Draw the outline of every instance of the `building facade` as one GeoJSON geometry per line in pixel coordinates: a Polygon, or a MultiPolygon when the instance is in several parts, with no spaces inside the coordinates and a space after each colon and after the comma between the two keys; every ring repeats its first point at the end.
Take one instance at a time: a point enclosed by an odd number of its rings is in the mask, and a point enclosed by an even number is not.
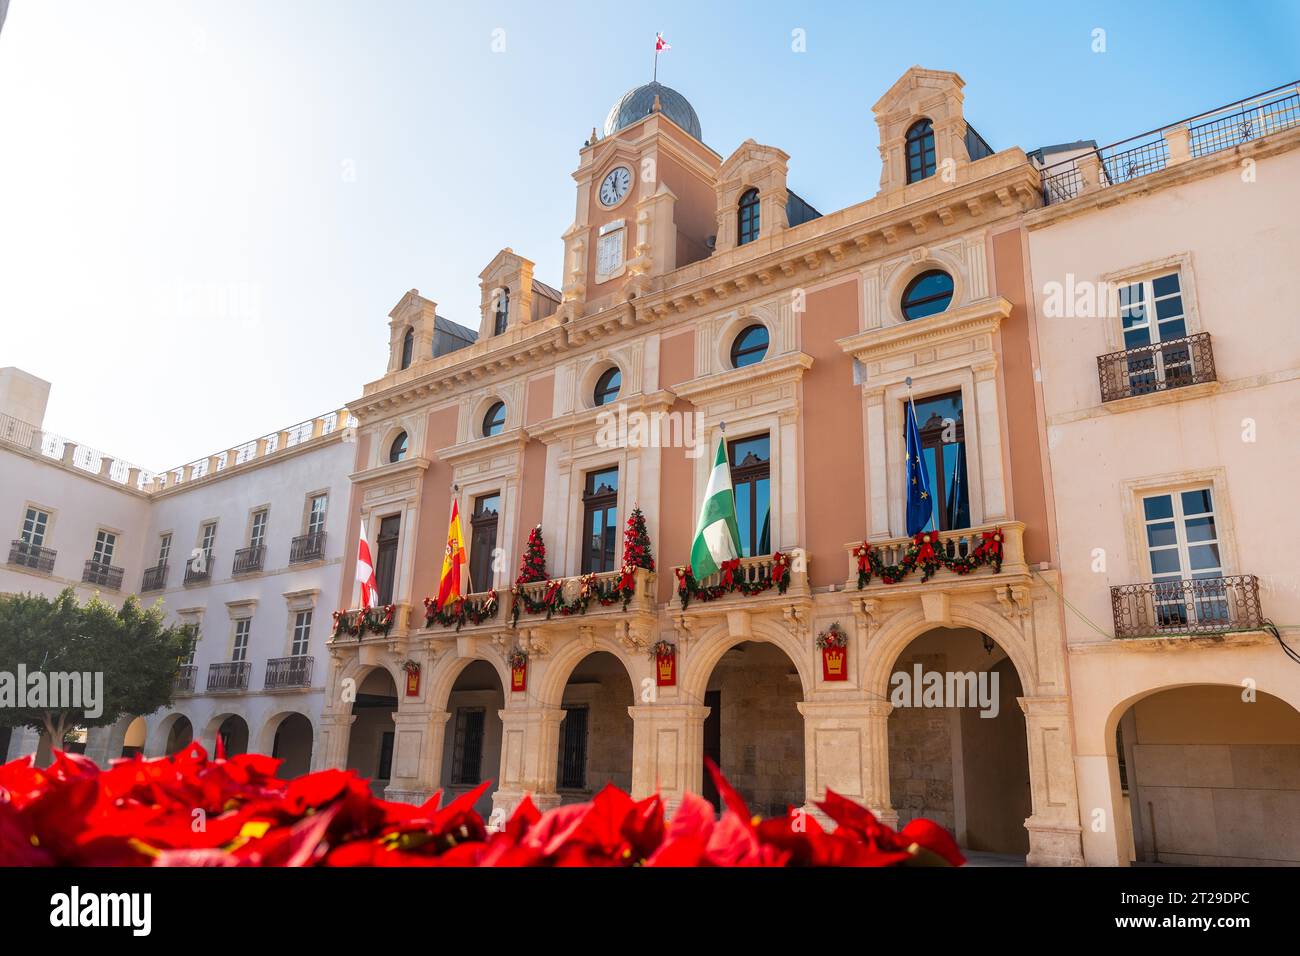
{"type": "Polygon", "coordinates": [[[271,752],[287,710],[312,718],[310,766],[355,768],[393,800],[463,793],[492,780],[478,807],[499,822],[528,793],[541,808],[587,799],[608,782],[676,804],[688,790],[717,799],[703,765],[711,757],[759,813],[810,812],[829,788],[868,805],[890,824],[931,817],[971,850],[1057,865],[1144,862],[1295,862],[1300,829],[1266,846],[1269,815],[1296,810],[1300,740],[1294,630],[1270,632],[1260,602],[1278,622],[1295,621],[1294,576],[1259,589],[1259,568],[1286,567],[1275,518],[1252,506],[1294,446],[1295,368],[1279,270],[1232,250],[1248,235],[1281,265],[1294,250],[1295,91],[1156,133],[1137,155],[1085,141],[1033,151],[991,148],[968,121],[960,76],[913,66],[874,105],[883,171],[874,197],[823,215],[790,188],[786,152],[748,139],[726,157],[706,146],[700,119],[684,96],[656,82],[628,91],[579,151],[559,289],[538,280],[531,260],[504,248],[482,269],[476,329],[451,324],[415,289],[387,317],[388,367],[335,419],[231,469],[189,466],[172,486],[127,473],[113,493],[135,563],[160,568],[164,537],[206,556],[211,521],[231,572],[209,581],[163,582],[168,612],[201,628],[200,654],[177,680],[208,673],[170,710],[145,718],[147,753],[174,750],[182,715],[205,743],[239,715],[247,748],[271,752]],[[719,443],[735,490],[742,556],[699,581],[686,564],[719,443]],[[241,634],[255,626],[269,670],[299,667],[296,620],[311,612],[311,692],[236,689],[241,634]],[[438,586],[453,499],[466,529],[471,594],[442,614],[427,605],[438,586]],[[915,410],[931,515],[928,538],[906,534],[908,402],[915,410]],[[326,611],[357,606],[353,560],[364,528],[383,607],[367,620],[345,613],[327,637],[326,611]],[[329,494],[327,549],[304,567],[276,552],[293,533],[310,535],[313,496],[329,494]],[[631,518],[643,518],[657,564],[626,566],[621,541],[631,518]],[[1062,314],[1080,281],[1112,289],[1113,308],[1062,314]],[[522,556],[545,542],[544,572],[516,582],[522,556]],[[1223,319],[1231,302],[1245,305],[1272,336],[1223,319]],[[1261,705],[1243,712],[1228,706],[1249,677],[1261,705]],[[1260,441],[1237,445],[1248,418],[1260,441]],[[1243,163],[1257,176],[1239,193],[1243,163]]]}
{"type": "MultiPolygon", "coordinates": [[[[161,474],[147,471],[41,429],[49,385],[14,368],[0,370],[4,403],[0,423],[0,509],[14,521],[7,562],[0,568],[0,590],[53,595],[71,585],[82,601],[95,594],[116,605],[128,594],[138,594],[143,603],[162,600],[167,622],[192,625],[197,638],[192,657],[179,665],[172,706],[148,715],[128,715],[112,726],[88,730],[84,737],[85,752],[101,762],[136,752],[171,753],[197,738],[211,750],[219,733],[230,752],[258,751],[283,757],[285,775],[304,773],[311,767],[315,729],[323,708],[325,661],[331,614],[337,608],[348,472],[354,452],[346,411],[335,411],[161,474]]],[[[29,728],[9,732],[8,754],[47,753],[51,742],[29,728]]]]}

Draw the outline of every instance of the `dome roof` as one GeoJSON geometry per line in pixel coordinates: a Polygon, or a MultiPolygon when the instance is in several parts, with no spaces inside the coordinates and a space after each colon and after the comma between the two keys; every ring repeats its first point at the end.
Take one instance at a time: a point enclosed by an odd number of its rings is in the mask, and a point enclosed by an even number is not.
{"type": "Polygon", "coordinates": [[[702,141],[700,122],[694,109],[684,96],[673,89],[657,82],[651,82],[628,91],[616,101],[609,112],[604,125],[604,135],[609,136],[649,115],[653,107],[655,96],[659,96],[661,109],[670,119],[696,139],[702,141]]]}

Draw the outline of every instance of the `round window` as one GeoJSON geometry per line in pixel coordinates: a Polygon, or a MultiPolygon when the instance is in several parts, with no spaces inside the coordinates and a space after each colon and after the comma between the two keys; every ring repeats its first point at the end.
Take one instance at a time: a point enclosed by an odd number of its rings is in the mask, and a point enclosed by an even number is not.
{"type": "Polygon", "coordinates": [[[397,435],[390,447],[389,454],[389,462],[394,463],[405,459],[408,451],[408,434],[404,431],[397,435]]]}
{"type": "Polygon", "coordinates": [[[760,324],[754,324],[744,329],[733,342],[731,349],[731,360],[734,368],[739,368],[754,364],[762,360],[766,353],[769,343],[769,336],[767,328],[760,324]]]}
{"type": "Polygon", "coordinates": [[[952,277],[946,272],[939,270],[931,270],[922,273],[911,280],[904,290],[901,302],[901,307],[904,318],[910,320],[922,318],[942,312],[947,309],[953,297],[954,285],[952,277]]]}
{"type": "Polygon", "coordinates": [[[504,404],[498,400],[487,411],[484,417],[482,425],[483,435],[487,437],[499,434],[504,428],[506,413],[504,404]]]}
{"type": "Polygon", "coordinates": [[[618,396],[621,385],[621,371],[616,367],[611,367],[602,373],[597,382],[594,390],[593,399],[595,405],[599,406],[607,404],[612,401],[618,396]]]}

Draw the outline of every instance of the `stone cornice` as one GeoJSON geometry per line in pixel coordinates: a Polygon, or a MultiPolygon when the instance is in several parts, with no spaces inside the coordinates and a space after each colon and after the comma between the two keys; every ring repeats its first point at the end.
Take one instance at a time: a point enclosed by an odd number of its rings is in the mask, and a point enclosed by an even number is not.
{"type": "Polygon", "coordinates": [[[429,467],[431,462],[428,458],[420,457],[415,457],[394,463],[386,463],[376,467],[360,470],[349,475],[349,479],[355,484],[360,485],[392,480],[412,472],[422,475],[429,467]]]}
{"type": "Polygon", "coordinates": [[[668,410],[676,399],[675,391],[660,390],[608,405],[581,409],[568,414],[555,417],[525,427],[528,436],[548,444],[575,436],[593,432],[599,428],[603,415],[618,414],[620,406],[628,412],[641,412],[648,413],[668,410]]]}
{"type": "Polygon", "coordinates": [[[503,451],[520,451],[526,443],[528,436],[524,428],[517,428],[489,437],[478,437],[436,450],[434,454],[437,459],[445,463],[455,465],[468,458],[475,457],[488,457],[503,451]]]}
{"type": "Polygon", "coordinates": [[[1008,300],[1000,296],[993,296],[974,302],[962,307],[925,318],[866,331],[836,341],[843,351],[862,362],[882,359],[914,349],[920,345],[932,345],[940,342],[997,331],[1001,323],[1010,313],[1012,306],[1008,300]]]}
{"type": "Polygon", "coordinates": [[[812,367],[814,358],[802,352],[794,352],[777,358],[721,373],[714,373],[675,385],[674,390],[678,396],[698,405],[702,402],[768,385],[799,381],[805,371],[812,367]]]}

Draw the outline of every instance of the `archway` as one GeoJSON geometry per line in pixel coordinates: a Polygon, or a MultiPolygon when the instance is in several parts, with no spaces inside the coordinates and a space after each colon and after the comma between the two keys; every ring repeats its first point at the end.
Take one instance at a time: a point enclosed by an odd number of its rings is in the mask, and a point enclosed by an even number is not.
{"type": "Polygon", "coordinates": [[[129,758],[142,753],[145,746],[147,734],[147,720],[143,717],[136,717],[126,728],[120,753],[122,758],[129,758]]]}
{"type": "Polygon", "coordinates": [[[1300,819],[1300,712],[1278,697],[1237,686],[1197,685],[1162,689],[1141,698],[1124,708],[1116,729],[1116,759],[1126,819],[1131,827],[1126,847],[1129,861],[1150,864],[1199,865],[1300,865],[1300,830],[1286,822],[1300,819]]]}
{"type": "Polygon", "coordinates": [[[171,756],[186,748],[193,740],[194,735],[192,723],[184,714],[173,715],[173,719],[167,733],[164,755],[171,756]]]}
{"type": "MultiPolygon", "coordinates": [[[[274,730],[269,752],[274,757],[282,761],[276,774],[280,779],[290,780],[310,771],[314,733],[311,721],[300,712],[289,712],[272,719],[274,730]]],[[[262,751],[269,749],[264,746],[262,751]]]]}
{"type": "Polygon", "coordinates": [[[8,727],[0,727],[0,763],[7,762],[9,749],[12,741],[12,728],[8,727]]]}
{"type": "Polygon", "coordinates": [[[633,687],[624,664],[612,652],[596,651],[582,658],[572,670],[563,689],[561,702],[565,715],[560,725],[555,785],[561,804],[586,801],[610,782],[627,792],[631,790],[633,739],[633,720],[627,709],[635,703],[633,687]]]}
{"type": "Polygon", "coordinates": [[[360,681],[352,710],[355,719],[352,723],[347,756],[347,767],[354,770],[370,781],[372,792],[381,798],[391,778],[395,738],[395,723],[393,717],[398,708],[397,685],[392,675],[383,667],[375,667],[360,681]]]}
{"type": "Polygon", "coordinates": [[[476,808],[484,819],[489,819],[492,811],[492,796],[499,782],[502,734],[501,710],[505,705],[505,696],[500,677],[492,664],[485,660],[472,660],[459,672],[451,688],[445,708],[449,716],[445,731],[440,777],[444,794],[443,805],[487,780],[494,780],[494,785],[477,801],[476,808]]]}
{"type": "Polygon", "coordinates": [[[934,628],[909,641],[895,661],[888,689],[893,707],[888,722],[890,799],[902,825],[923,816],[947,828],[966,850],[1024,857],[1031,848],[1025,822],[1033,813],[1025,718],[1016,700],[1024,694],[1019,673],[1002,648],[989,637],[971,628],[934,628]]]}
{"type": "Polygon", "coordinates": [[[249,736],[249,730],[248,725],[244,718],[236,714],[231,714],[221,718],[216,718],[221,721],[216,731],[214,739],[214,756],[216,750],[215,743],[217,738],[220,738],[226,757],[231,757],[248,752],[249,736]]]}
{"type": "MultiPolygon", "coordinates": [[[[803,699],[802,679],[793,661],[780,647],[766,642],[742,641],[727,649],[715,663],[709,675],[702,702],[710,709],[704,724],[704,756],[713,759],[753,811],[764,816],[785,816],[790,806],[802,806],[806,802],[804,724],[798,705],[803,699]]],[[[703,795],[717,807],[720,799],[710,774],[704,772],[703,795]]]]}

